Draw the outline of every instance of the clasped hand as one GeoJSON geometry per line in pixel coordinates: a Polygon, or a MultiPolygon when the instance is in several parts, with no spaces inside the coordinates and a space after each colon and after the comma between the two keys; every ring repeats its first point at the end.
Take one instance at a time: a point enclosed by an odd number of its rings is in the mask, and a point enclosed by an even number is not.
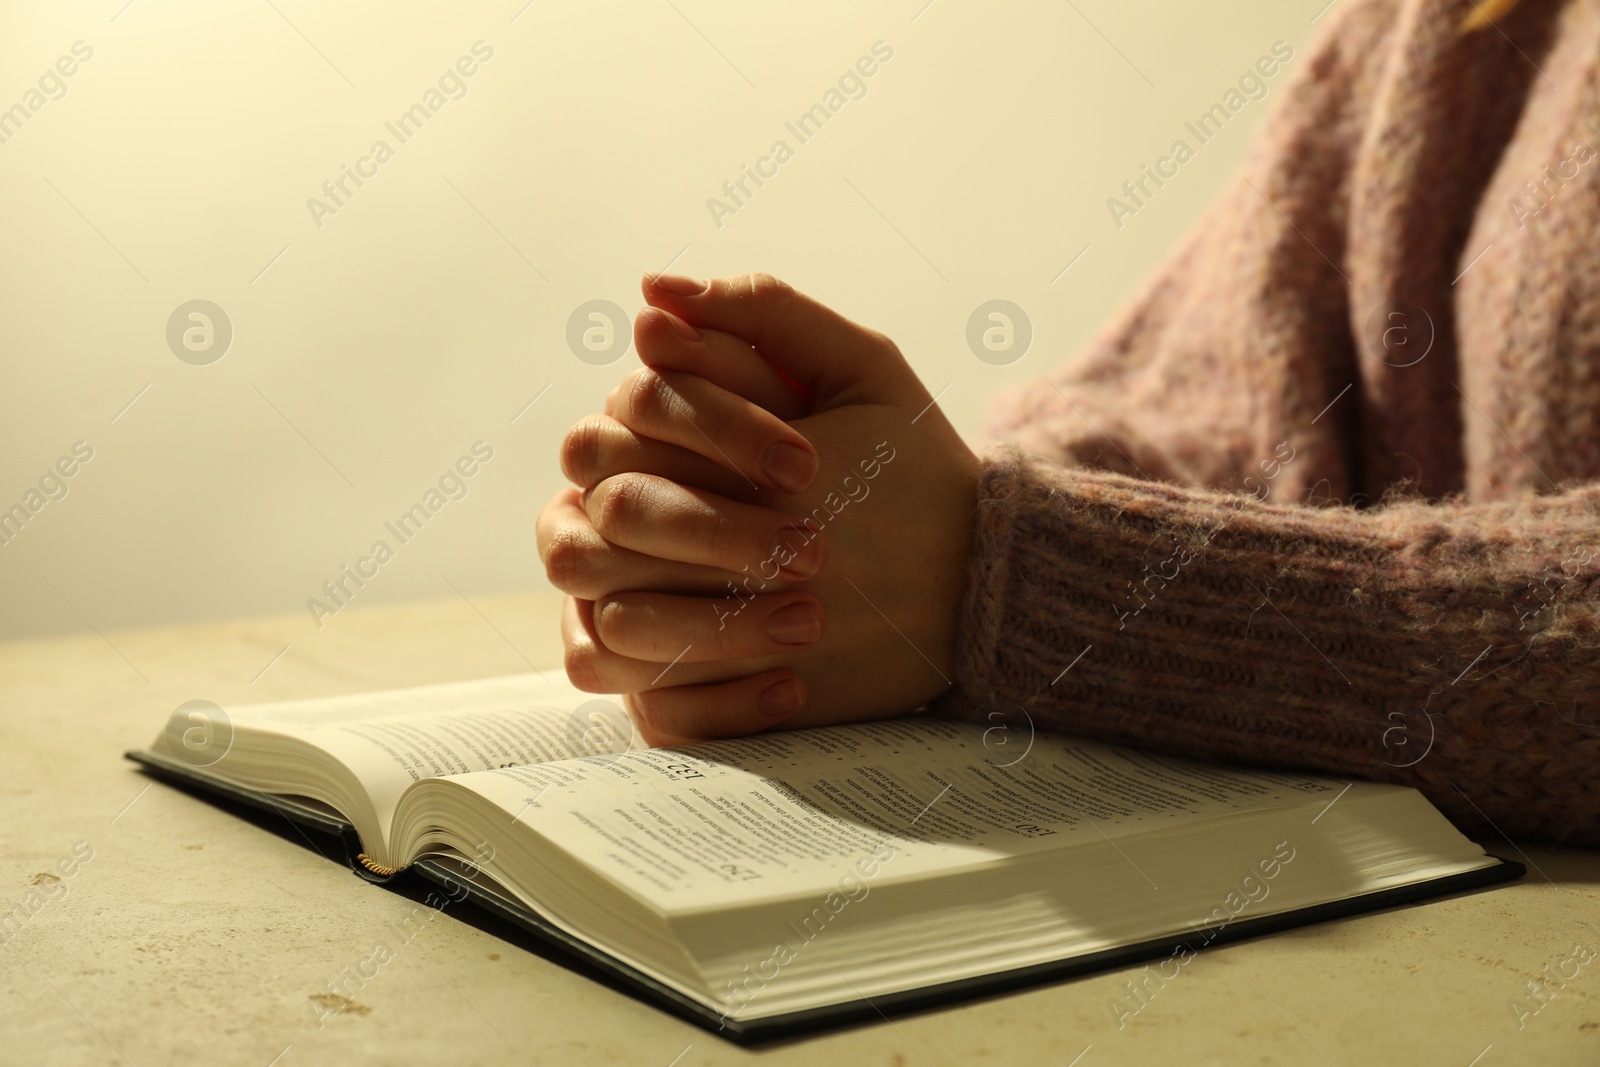
{"type": "Polygon", "coordinates": [[[538,520],[537,544],[551,582],[567,595],[562,621],[566,671],[574,685],[589,692],[622,694],[640,732],[651,745],[752,733],[777,725],[813,725],[891,716],[913,710],[949,689],[973,523],[979,465],[894,344],[765,274],[710,280],[646,276],[634,338],[641,363],[607,396],[603,412],[577,422],[561,444],[562,471],[574,484],[547,503],[538,520]]]}

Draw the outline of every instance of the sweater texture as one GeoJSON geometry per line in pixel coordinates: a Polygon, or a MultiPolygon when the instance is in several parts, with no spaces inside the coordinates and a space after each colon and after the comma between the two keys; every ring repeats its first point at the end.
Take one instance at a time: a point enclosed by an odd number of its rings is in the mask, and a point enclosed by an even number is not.
{"type": "Polygon", "coordinates": [[[1001,398],[985,433],[1001,443],[985,458],[954,687],[934,708],[940,714],[1051,729],[1199,758],[1415,785],[1465,832],[1600,847],[1600,2],[1525,0],[1493,27],[1461,33],[1472,0],[1347,0],[1338,5],[1271,111],[1245,165],[1191,233],[1093,343],[1047,378],[1001,398]]]}

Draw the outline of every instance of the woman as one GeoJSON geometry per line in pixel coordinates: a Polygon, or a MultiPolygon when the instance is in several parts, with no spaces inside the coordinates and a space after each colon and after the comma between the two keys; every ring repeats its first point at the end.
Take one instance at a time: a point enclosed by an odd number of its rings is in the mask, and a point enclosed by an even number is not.
{"type": "Polygon", "coordinates": [[[645,736],[658,741],[894,714],[919,706],[1024,732],[1036,726],[1204,758],[1303,768],[1416,786],[1466,830],[1600,846],[1600,253],[1600,4],[1587,0],[1365,0],[1342,3],[1268,119],[1242,175],[1089,350],[997,408],[988,435],[1008,442],[980,460],[959,440],[891,342],[762,275],[720,280],[648,279],[635,337],[644,364],[564,443],[563,465],[576,484],[542,513],[538,540],[551,579],[570,596],[563,624],[573,682],[595,692],[624,692],[645,736]]]}

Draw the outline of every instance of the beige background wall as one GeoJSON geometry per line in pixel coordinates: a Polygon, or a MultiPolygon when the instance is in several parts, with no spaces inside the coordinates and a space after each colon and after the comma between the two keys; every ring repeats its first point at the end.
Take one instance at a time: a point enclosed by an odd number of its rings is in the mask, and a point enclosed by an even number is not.
{"type": "Polygon", "coordinates": [[[1105,204],[1281,38],[1302,55],[1324,0],[1180,2],[755,4],[715,0],[422,4],[102,0],[71,4],[7,4],[0,15],[0,109],[17,103],[0,148],[0,510],[19,503],[79,440],[94,452],[0,551],[0,637],[254,614],[303,612],[308,642],[319,634],[305,601],[381,537],[398,549],[352,604],[525,589],[545,582],[532,546],[535,513],[561,483],[554,450],[565,427],[596,406],[633,359],[598,367],[577,359],[564,340],[569,314],[595,298],[637,310],[639,273],[668,266],[698,276],[767,269],[898,340],[963,433],[977,429],[985,397],[1068,356],[1176,240],[1237,164],[1284,74],[1119,230],[1105,204]],[[979,361],[965,344],[968,315],[992,297],[1021,305],[1036,330],[1028,355],[1007,367],[979,361]],[[215,302],[233,325],[231,346],[210,364],[184,362],[168,347],[168,317],[195,298],[215,302]],[[408,545],[384,530],[480,439],[494,454],[408,545]],[[894,53],[808,144],[784,130],[881,39],[894,53]],[[719,228],[705,201],[782,137],[795,156],[719,228]],[[480,41],[493,52],[406,144],[386,129],[480,41]],[[306,201],[383,139],[394,153],[336,212],[314,220],[306,201]],[[80,41],[94,54],[59,81],[46,73],[80,41]]]}

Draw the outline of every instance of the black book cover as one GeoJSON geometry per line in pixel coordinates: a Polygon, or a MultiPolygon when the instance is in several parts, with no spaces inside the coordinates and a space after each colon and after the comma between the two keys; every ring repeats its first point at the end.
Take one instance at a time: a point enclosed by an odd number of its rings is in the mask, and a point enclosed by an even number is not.
{"type": "Polygon", "coordinates": [[[473,924],[514,942],[516,931],[531,936],[547,955],[673,1015],[742,1045],[813,1033],[1085,975],[1123,968],[1165,957],[1186,941],[1193,950],[1514,880],[1526,874],[1524,865],[1497,856],[1493,866],[1276,914],[1234,920],[1220,926],[1196,927],[1184,937],[1169,936],[1042,964],[766,1018],[744,1020],[727,1017],[556,926],[497,889],[476,881],[470,868],[424,859],[393,875],[380,875],[361,862],[361,844],[351,823],[311,805],[226,780],[152,751],[129,751],[125,755],[152,776],[225,806],[239,805],[283,818],[316,852],[348,866],[366,880],[412,896],[420,883],[439,887],[450,901],[474,903],[488,917],[514,928],[511,932],[493,922],[473,924]]]}

